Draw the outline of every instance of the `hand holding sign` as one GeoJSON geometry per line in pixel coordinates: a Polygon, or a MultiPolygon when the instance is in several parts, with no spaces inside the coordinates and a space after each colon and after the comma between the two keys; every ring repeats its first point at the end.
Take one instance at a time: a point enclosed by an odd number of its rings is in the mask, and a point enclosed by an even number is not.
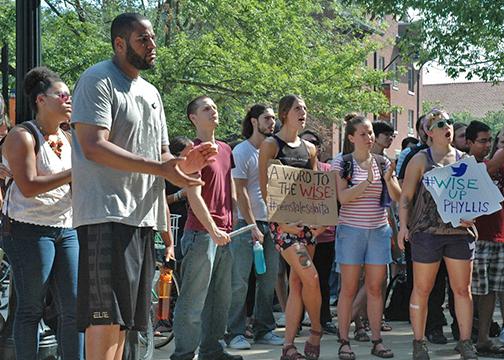
{"type": "Polygon", "coordinates": [[[268,168],[268,180],[267,197],[268,221],[280,223],[301,223],[307,225],[335,225],[337,222],[337,206],[335,178],[334,173],[330,172],[315,171],[306,169],[290,167],[275,163],[271,163],[268,168]]]}
{"type": "Polygon", "coordinates": [[[463,226],[467,227],[471,226],[471,220],[479,216],[493,213],[501,209],[501,203],[504,199],[501,193],[488,174],[484,164],[476,162],[475,158],[471,156],[463,159],[451,165],[440,168],[436,168],[424,174],[422,180],[423,184],[430,193],[436,203],[438,212],[442,220],[446,223],[451,222],[453,227],[463,226]],[[467,220],[461,224],[461,219],[467,220]]]}

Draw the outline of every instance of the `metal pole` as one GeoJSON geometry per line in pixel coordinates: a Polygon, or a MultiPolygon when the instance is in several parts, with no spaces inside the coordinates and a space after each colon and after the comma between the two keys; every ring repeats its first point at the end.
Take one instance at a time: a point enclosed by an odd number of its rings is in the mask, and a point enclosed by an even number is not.
{"type": "Polygon", "coordinates": [[[8,46],[6,43],[2,48],[1,52],[1,56],[2,68],[0,71],[2,72],[2,96],[4,100],[5,104],[5,114],[9,114],[9,73],[8,50],[8,46]]]}
{"type": "Polygon", "coordinates": [[[16,123],[20,123],[33,117],[30,109],[28,100],[23,94],[23,79],[27,72],[41,63],[41,46],[40,23],[40,0],[16,0],[16,123]]]}

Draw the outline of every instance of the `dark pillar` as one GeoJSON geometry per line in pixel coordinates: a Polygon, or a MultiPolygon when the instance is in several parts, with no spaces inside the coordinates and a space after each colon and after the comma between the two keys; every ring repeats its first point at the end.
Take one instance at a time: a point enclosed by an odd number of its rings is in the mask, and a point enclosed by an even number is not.
{"type": "Polygon", "coordinates": [[[8,46],[6,43],[1,50],[1,59],[2,67],[0,71],[2,72],[2,96],[5,102],[5,113],[8,114],[9,112],[9,73],[8,50],[8,46]]]}
{"type": "Polygon", "coordinates": [[[23,80],[26,73],[34,67],[40,65],[41,61],[41,47],[40,24],[40,0],[16,0],[16,123],[20,123],[31,118],[32,114],[29,105],[28,100],[23,94],[23,80]]]}

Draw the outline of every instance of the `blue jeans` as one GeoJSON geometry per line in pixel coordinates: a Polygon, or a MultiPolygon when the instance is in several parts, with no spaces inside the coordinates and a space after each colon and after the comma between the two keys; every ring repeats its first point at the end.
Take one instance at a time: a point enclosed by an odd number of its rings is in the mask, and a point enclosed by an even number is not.
{"type": "Polygon", "coordinates": [[[12,225],[12,238],[4,238],[4,246],[12,266],[17,302],[13,330],[16,356],[18,360],[32,360],[37,358],[39,335],[38,326],[43,314],[44,301],[49,288],[58,313],[58,321],[57,336],[60,355],[62,359],[83,359],[83,334],[78,333],[76,323],[76,307],[78,260],[79,249],[76,230],[72,229],[33,225],[14,221],[12,225]]]}
{"type": "Polygon", "coordinates": [[[171,360],[188,360],[193,359],[196,350],[199,345],[199,359],[206,360],[218,358],[222,354],[223,349],[218,340],[224,336],[230,303],[231,283],[232,255],[229,246],[217,246],[206,232],[186,230],[180,242],[182,249],[183,259],[181,269],[181,283],[180,294],[176,303],[174,317],[175,351],[171,356],[171,360]]]}
{"type": "MultiPolygon", "coordinates": [[[[246,232],[232,239],[230,246],[233,256],[232,285],[232,294],[231,305],[229,313],[228,330],[232,337],[245,334],[246,326],[246,299],[248,288],[249,277],[253,262],[253,246],[250,232],[246,232]]],[[[256,287],[254,312],[255,316],[254,329],[254,335],[256,339],[260,338],[270,331],[275,329],[275,320],[273,314],[273,305],[274,291],[277,277],[279,257],[270,233],[268,223],[259,221],[257,223],[260,230],[264,235],[263,247],[266,264],[266,272],[261,275],[256,275],[256,287]]],[[[239,220],[237,228],[243,227],[247,225],[244,220],[239,220]]]]}

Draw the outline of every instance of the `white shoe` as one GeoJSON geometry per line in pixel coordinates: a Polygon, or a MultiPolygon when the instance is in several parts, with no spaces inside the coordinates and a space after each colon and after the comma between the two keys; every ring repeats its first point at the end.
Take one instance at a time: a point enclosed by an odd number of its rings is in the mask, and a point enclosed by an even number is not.
{"type": "Polygon", "coordinates": [[[255,341],[256,344],[262,344],[278,346],[283,345],[284,339],[284,338],[277,335],[270,331],[260,338],[256,340],[255,341]]]}
{"type": "Polygon", "coordinates": [[[285,320],[285,315],[283,312],[276,321],[276,323],[277,327],[282,328],[284,328],[286,323],[285,320]]]}
{"type": "Polygon", "coordinates": [[[228,347],[232,349],[241,350],[246,350],[251,348],[251,345],[243,335],[237,335],[230,341],[228,347]]]}

